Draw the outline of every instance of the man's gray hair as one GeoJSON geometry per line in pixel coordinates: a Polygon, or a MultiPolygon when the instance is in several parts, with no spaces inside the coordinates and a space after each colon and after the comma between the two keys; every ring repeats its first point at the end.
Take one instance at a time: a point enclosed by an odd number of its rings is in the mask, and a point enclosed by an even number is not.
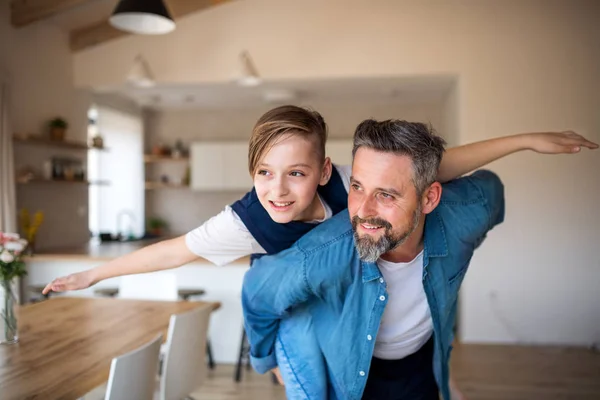
{"type": "Polygon", "coordinates": [[[359,148],[366,147],[374,150],[408,156],[412,159],[413,169],[413,175],[412,180],[420,197],[426,188],[437,180],[439,166],[444,152],[445,140],[437,135],[431,126],[418,122],[409,122],[402,120],[387,120],[379,122],[372,119],[368,119],[359,124],[354,134],[353,158],[359,148]]]}

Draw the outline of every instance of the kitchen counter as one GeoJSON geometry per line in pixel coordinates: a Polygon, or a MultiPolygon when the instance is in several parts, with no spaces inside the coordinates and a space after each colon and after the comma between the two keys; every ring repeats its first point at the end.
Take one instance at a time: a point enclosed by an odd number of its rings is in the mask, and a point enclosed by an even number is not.
{"type": "MultiPolygon", "coordinates": [[[[28,257],[24,257],[24,261],[29,262],[36,261],[75,261],[79,260],[86,261],[109,261],[113,259],[130,253],[150,245],[171,238],[167,237],[160,237],[162,238],[146,239],[132,241],[116,242],[90,243],[81,246],[43,250],[28,257]]],[[[249,257],[244,257],[230,263],[229,265],[243,265],[248,266],[250,262],[249,257]]],[[[193,262],[208,263],[212,263],[204,258],[200,258],[193,262]]]]}

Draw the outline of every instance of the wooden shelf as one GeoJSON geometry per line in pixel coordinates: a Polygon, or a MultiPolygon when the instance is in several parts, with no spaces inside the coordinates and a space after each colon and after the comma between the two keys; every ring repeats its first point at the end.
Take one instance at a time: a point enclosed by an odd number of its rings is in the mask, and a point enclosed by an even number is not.
{"type": "Polygon", "coordinates": [[[179,184],[166,183],[160,182],[146,181],[145,184],[145,189],[147,190],[162,189],[189,189],[189,185],[179,184]]]}
{"type": "Polygon", "coordinates": [[[62,184],[83,185],[107,185],[111,184],[107,181],[91,181],[69,180],[57,180],[38,178],[26,180],[17,180],[17,184],[23,185],[34,184],[62,184]]]}
{"type": "Polygon", "coordinates": [[[93,147],[84,142],[69,140],[57,141],[46,138],[41,136],[29,135],[14,135],[13,139],[15,142],[32,145],[48,147],[63,148],[73,149],[80,150],[95,150],[106,151],[108,148],[103,148],[93,147]]]}
{"type": "Polygon", "coordinates": [[[189,162],[189,157],[178,157],[164,156],[160,156],[149,154],[145,154],[144,157],[144,162],[148,163],[163,162],[189,162]]]}

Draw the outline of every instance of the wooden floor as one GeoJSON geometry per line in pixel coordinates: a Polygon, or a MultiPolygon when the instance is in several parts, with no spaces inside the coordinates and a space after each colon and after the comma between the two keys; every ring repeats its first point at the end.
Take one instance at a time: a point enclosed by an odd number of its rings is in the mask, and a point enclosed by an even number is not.
{"type": "Polygon", "coordinates": [[[503,346],[497,345],[457,345],[452,352],[451,365],[452,374],[462,392],[471,400],[499,400],[503,399],[518,400],[600,400],[600,352],[581,348],[503,346]]]}
{"type": "MultiPolygon", "coordinates": [[[[495,346],[485,345],[458,345],[453,349],[451,366],[452,374],[459,387],[469,400],[600,400],[600,353],[589,350],[548,347],[495,346]]],[[[252,372],[245,373],[243,381],[237,385],[233,380],[233,365],[219,365],[211,373],[206,385],[192,395],[197,400],[274,400],[285,399],[283,388],[273,385],[269,376],[256,374],[252,372]]]]}

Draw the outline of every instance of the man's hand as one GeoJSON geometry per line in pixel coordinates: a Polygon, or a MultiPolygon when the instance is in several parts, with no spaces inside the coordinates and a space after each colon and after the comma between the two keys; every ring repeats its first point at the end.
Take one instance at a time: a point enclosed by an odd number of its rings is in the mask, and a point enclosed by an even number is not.
{"type": "Polygon", "coordinates": [[[533,151],[544,154],[578,153],[583,146],[589,149],[597,149],[599,146],[595,143],[588,140],[582,136],[572,131],[565,131],[563,132],[541,132],[524,134],[527,138],[530,147],[533,151]]]}
{"type": "Polygon", "coordinates": [[[280,371],[278,367],[275,368],[270,371],[276,376],[276,377],[280,385],[284,386],[284,382],[281,375],[280,371]]]}
{"type": "Polygon", "coordinates": [[[46,286],[42,292],[44,295],[52,291],[56,292],[60,292],[85,289],[89,287],[93,284],[93,279],[92,275],[90,271],[85,271],[73,274],[63,277],[55,279],[46,286]]]}

